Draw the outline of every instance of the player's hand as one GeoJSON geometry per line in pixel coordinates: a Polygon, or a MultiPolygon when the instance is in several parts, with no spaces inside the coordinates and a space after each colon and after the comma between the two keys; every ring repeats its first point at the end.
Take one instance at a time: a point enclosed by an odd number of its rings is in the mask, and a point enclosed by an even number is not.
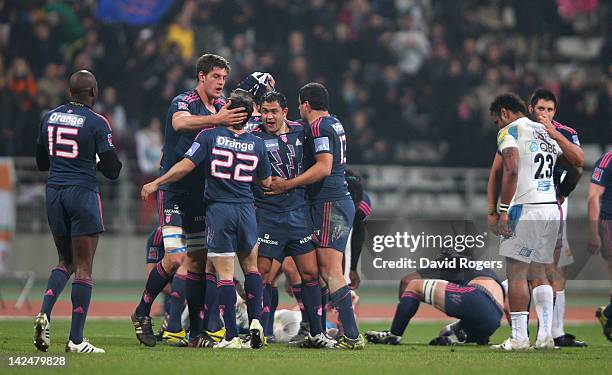
{"type": "Polygon", "coordinates": [[[499,216],[498,224],[498,228],[499,234],[507,238],[512,236],[513,234],[509,227],[509,217],[507,213],[501,213],[499,216]]]}
{"type": "Polygon", "coordinates": [[[558,200],[558,204],[561,205],[563,204],[566,198],[566,197],[559,195],[558,200]]]}
{"type": "Polygon", "coordinates": [[[562,136],[556,129],[551,120],[549,117],[543,114],[539,114],[537,120],[538,122],[544,125],[547,132],[551,138],[556,140],[560,136],[562,136]]]}
{"type": "Polygon", "coordinates": [[[154,181],[152,182],[144,185],[141,190],[141,198],[143,201],[147,201],[150,195],[156,192],[159,188],[159,184],[158,184],[154,181]]]}
{"type": "Polygon", "coordinates": [[[360,277],[357,271],[355,270],[350,270],[349,274],[350,284],[349,286],[351,290],[355,290],[359,288],[360,284],[360,277]]]}
{"type": "Polygon", "coordinates": [[[592,235],[589,239],[587,243],[587,249],[591,254],[595,255],[599,255],[602,244],[600,236],[597,233],[596,235],[592,235]]]}
{"type": "Polygon", "coordinates": [[[284,193],[289,189],[287,185],[287,181],[286,180],[282,178],[277,176],[273,176],[271,182],[269,189],[269,190],[264,193],[267,195],[276,195],[284,193]]]}
{"type": "Polygon", "coordinates": [[[216,121],[219,125],[228,126],[241,125],[246,119],[247,113],[244,107],[240,107],[232,109],[227,109],[231,101],[228,101],[219,111],[218,113],[214,115],[216,121]]]}
{"type": "Polygon", "coordinates": [[[498,230],[498,225],[499,215],[496,213],[492,215],[487,215],[487,221],[489,229],[495,234],[498,235],[500,234],[498,230]]]}

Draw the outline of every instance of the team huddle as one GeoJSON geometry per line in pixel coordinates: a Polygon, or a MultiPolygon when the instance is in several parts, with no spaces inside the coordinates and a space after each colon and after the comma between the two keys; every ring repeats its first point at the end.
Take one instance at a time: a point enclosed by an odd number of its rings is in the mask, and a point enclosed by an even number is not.
{"type": "MultiPolygon", "coordinates": [[[[504,283],[490,270],[418,270],[402,280],[398,307],[390,330],[359,332],[353,305],[354,291],[359,285],[357,265],[364,238],[364,223],[372,209],[359,177],[347,169],[347,137],[341,121],[329,113],[329,94],[323,85],[310,82],[298,90],[300,121],[287,120],[288,104],[283,94],[276,91],[273,77],[267,73],[252,73],[226,98],[222,98],[230,64],[220,56],[206,54],[197,59],[197,87],[173,98],[166,116],[160,177],[142,187],[141,196],[145,200],[157,193],[159,225],[150,236],[147,246],[148,276],[141,299],[131,316],[138,342],[151,347],[161,341],[174,346],[222,349],[261,348],[275,340],[273,324],[278,300],[277,278],[284,272],[300,309],[300,329],[287,342],[293,347],[355,350],[364,348],[365,342],[397,344],[422,301],[460,320],[445,327],[431,344],[444,345],[467,342],[486,343],[499,326],[508,299],[513,336],[494,349],[528,349],[527,320],[530,285],[540,324],[535,348],[586,345],[563,331],[563,306],[557,311],[564,287],[563,270],[572,260],[556,261],[555,251],[570,254],[566,238],[561,237],[559,202],[567,206],[567,197],[578,181],[584,158],[575,132],[543,114],[550,97],[547,92],[536,92],[529,108],[535,122],[527,118],[527,109],[521,100],[512,94],[500,95],[490,107],[500,129],[498,147],[489,182],[489,222],[502,237],[499,253],[507,259],[508,283],[504,283]],[[153,332],[151,308],[160,293],[168,294],[167,315],[158,335],[153,332]],[[332,336],[327,328],[327,310],[332,308],[338,313],[339,326],[332,336]],[[242,283],[235,279],[235,259],[245,275],[242,283]]],[[[47,113],[41,123],[37,152],[38,169],[50,171],[47,187],[47,216],[59,255],[58,266],[51,271],[41,309],[35,321],[34,346],[43,352],[49,349],[51,312],[71,273],[75,274],[72,290],[72,324],[66,351],[82,353],[104,353],[82,336],[92,289],[91,268],[99,234],[104,230],[96,170],[115,180],[122,168],[113,147],[110,124],[90,108],[97,97],[97,83],[91,73],[79,70],[69,80],[72,101],[47,113]]],[[[612,334],[612,306],[597,311],[608,339],[612,334]]],[[[605,186],[607,175],[602,171],[595,183],[605,186]]],[[[443,257],[461,257],[459,253],[444,253],[443,257]]],[[[607,168],[605,156],[597,168],[607,168]]],[[[604,240],[604,249],[609,249],[609,235],[604,240]]]]}

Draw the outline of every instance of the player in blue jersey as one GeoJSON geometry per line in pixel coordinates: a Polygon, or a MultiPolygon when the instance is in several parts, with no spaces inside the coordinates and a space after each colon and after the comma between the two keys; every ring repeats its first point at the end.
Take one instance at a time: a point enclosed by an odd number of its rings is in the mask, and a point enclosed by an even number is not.
{"type": "MultiPolygon", "coordinates": [[[[554,340],[556,346],[586,347],[584,342],[576,340],[575,336],[564,331],[566,270],[574,261],[567,237],[568,197],[577,184],[582,174],[582,166],[576,169],[577,176],[568,176],[565,168],[555,165],[553,178],[561,211],[561,226],[555,250],[555,262],[547,266],[547,271],[551,285],[555,293],[552,332],[554,340]]],[[[555,95],[551,91],[544,89],[537,89],[531,96],[528,109],[532,119],[543,124],[550,130],[554,129],[564,137],[567,141],[574,145],[573,150],[584,159],[577,132],[573,129],[554,120],[558,102],[555,95]]],[[[551,130],[549,134],[553,135],[551,130]]]]}
{"type": "MultiPolygon", "coordinates": [[[[162,185],[158,195],[159,217],[162,228],[165,254],[163,259],[149,275],[141,300],[131,318],[139,341],[148,346],[154,346],[156,342],[151,325],[150,312],[152,303],[167,283],[172,279],[172,292],[177,294],[179,298],[172,298],[170,326],[164,337],[168,342],[177,345],[186,345],[186,333],[180,326],[180,320],[171,317],[181,315],[185,299],[190,310],[190,328],[198,332],[204,305],[205,286],[204,265],[206,260],[205,243],[205,224],[203,194],[203,172],[200,167],[179,181],[162,185]],[[176,271],[182,277],[171,278],[176,271]]],[[[161,169],[162,175],[183,158],[184,153],[188,150],[199,131],[217,125],[233,125],[241,123],[247,118],[243,108],[230,109],[219,100],[231,67],[223,57],[206,53],[198,59],[196,66],[197,84],[195,88],[179,95],[173,99],[167,112],[161,169]]]]}
{"type": "MultiPolygon", "coordinates": [[[[226,331],[225,338],[214,348],[240,348],[244,346],[238,335],[236,324],[236,289],[233,281],[234,269],[234,259],[237,254],[245,275],[257,273],[257,250],[253,251],[257,241],[257,226],[252,188],[258,181],[265,187],[269,187],[270,181],[271,169],[263,140],[244,130],[246,117],[242,124],[226,128],[220,127],[201,131],[185,154],[183,159],[162,176],[143,187],[141,196],[145,199],[165,184],[179,181],[201,165],[204,170],[205,185],[204,196],[206,203],[206,247],[218,276],[219,304],[223,314],[226,331]]],[[[263,329],[259,321],[261,317],[262,283],[260,275],[258,282],[245,284],[245,292],[254,296],[248,306],[252,317],[250,328],[251,334],[251,347],[258,348],[264,344],[263,329]]],[[[250,116],[253,104],[248,98],[232,93],[229,107],[242,106],[250,116]]],[[[190,337],[190,346],[198,346],[199,336],[190,337]]]]}
{"type": "MultiPolygon", "coordinates": [[[[255,188],[255,197],[258,231],[258,268],[267,284],[264,297],[269,307],[272,291],[272,283],[279,273],[273,269],[273,261],[282,263],[285,257],[291,257],[295,263],[302,285],[294,286],[300,289],[304,310],[309,326],[309,338],[312,347],[331,348],[336,342],[325,335],[318,312],[321,306],[319,279],[316,254],[311,240],[313,232],[309,217],[310,213],[305,199],[305,188],[299,186],[282,194],[267,196],[261,188],[255,188]]],[[[272,168],[272,175],[285,179],[291,179],[301,174],[303,170],[302,161],[305,138],[304,124],[287,121],[286,117],[288,110],[285,96],[277,92],[269,92],[264,95],[260,104],[263,124],[252,133],[263,139],[272,168]]],[[[267,335],[272,332],[269,322],[274,317],[269,317],[264,323],[264,328],[267,335]]]]}
{"type": "MultiPolygon", "coordinates": [[[[490,336],[500,327],[500,320],[503,315],[504,289],[501,281],[491,269],[478,270],[473,268],[457,268],[453,269],[424,269],[413,272],[402,280],[399,300],[390,329],[382,331],[369,331],[364,334],[368,341],[377,344],[388,344],[395,345],[399,344],[407,326],[419,308],[420,302],[424,302],[447,314],[461,320],[447,326],[443,329],[440,337],[432,340],[431,345],[445,345],[454,343],[475,342],[479,344],[487,344],[490,336]]],[[[448,256],[444,255],[441,260],[458,260],[464,256],[455,254],[448,256]]]]}
{"type": "MultiPolygon", "coordinates": [[[[590,235],[587,246],[588,250],[593,254],[601,254],[607,264],[610,280],[612,281],[612,211],[612,151],[608,151],[596,162],[593,170],[589,187],[587,203],[588,207],[589,231],[590,235]]],[[[608,340],[612,341],[612,289],[609,296],[610,298],[608,305],[599,307],[596,312],[596,316],[602,325],[604,335],[608,340]]]]}
{"type": "Polygon", "coordinates": [[[307,133],[307,147],[305,147],[305,165],[308,169],[303,174],[291,179],[273,178],[272,186],[273,192],[285,192],[300,186],[307,186],[307,196],[311,205],[311,218],[313,222],[320,275],[325,285],[322,286],[322,310],[325,311],[326,299],[328,295],[333,306],[337,308],[345,335],[338,338],[336,347],[342,349],[362,349],[366,342],[359,333],[352,305],[350,289],[346,283],[342,272],[343,254],[354,219],[355,209],[349,193],[345,179],[346,149],[346,135],[343,127],[339,120],[329,115],[329,94],[323,85],[314,82],[305,85],[299,91],[299,109],[302,118],[308,122],[307,133]]]}
{"type": "Polygon", "coordinates": [[[100,170],[104,176],[113,180],[118,178],[122,165],[116,155],[112,141],[112,132],[109,122],[102,116],[92,110],[98,91],[97,81],[92,73],[81,69],[69,78],[70,102],[48,112],[41,121],[37,143],[36,159],[39,170],[49,172],[46,189],[46,203],[48,220],[60,260],[49,277],[40,312],[35,319],[34,344],[38,350],[46,352],[49,348],[51,311],[72,273],[76,275],[72,285],[72,318],[69,338],[65,348],[67,352],[88,353],[104,353],[103,349],[94,346],[82,337],[92,291],[92,266],[100,232],[105,231],[99,189],[96,177],[96,170],[100,170]],[[96,165],[96,154],[100,160],[96,165]]]}

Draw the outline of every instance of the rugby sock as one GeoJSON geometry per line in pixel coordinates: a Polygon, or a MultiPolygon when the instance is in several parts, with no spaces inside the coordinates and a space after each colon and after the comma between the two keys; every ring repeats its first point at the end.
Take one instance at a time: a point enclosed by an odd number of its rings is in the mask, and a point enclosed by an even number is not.
{"type": "Polygon", "coordinates": [[[273,334],[274,330],[274,322],[275,312],[278,306],[279,300],[279,295],[278,288],[274,286],[271,289],[271,296],[270,313],[268,323],[270,332],[273,334]]]}
{"type": "Polygon", "coordinates": [[[304,310],[306,312],[307,320],[302,319],[306,322],[309,322],[311,336],[314,336],[322,332],[321,318],[319,312],[321,309],[321,292],[318,280],[312,280],[314,281],[309,281],[302,284],[302,294],[304,310]]]}
{"type": "Polygon", "coordinates": [[[359,332],[357,326],[354,312],[352,304],[351,292],[347,284],[330,295],[330,300],[333,306],[337,309],[339,318],[343,328],[345,336],[351,339],[355,339],[359,336],[359,332]]]}
{"type": "Polygon", "coordinates": [[[70,334],[69,339],[75,344],[80,344],[83,340],[83,331],[88,310],[91,299],[93,283],[91,279],[75,278],[72,284],[71,301],[72,299],[72,314],[70,334]]]}
{"type": "Polygon", "coordinates": [[[271,293],[272,286],[267,282],[264,286],[262,301],[263,301],[263,306],[261,323],[264,329],[264,335],[268,337],[273,333],[269,324],[270,318],[271,293]]]}
{"type": "Polygon", "coordinates": [[[185,295],[187,302],[189,312],[190,326],[190,337],[196,337],[201,334],[204,326],[203,322],[204,318],[204,311],[206,287],[205,277],[205,273],[193,273],[188,271],[186,278],[185,289],[185,295]]]}
{"type": "Polygon", "coordinates": [[[557,338],[565,335],[564,328],[565,302],[565,291],[556,291],[556,297],[554,301],[553,315],[552,330],[552,334],[553,338],[557,338]]]}
{"type": "Polygon", "coordinates": [[[529,314],[527,310],[522,312],[510,312],[511,324],[512,334],[511,332],[511,337],[516,340],[524,340],[529,338],[527,330],[528,322],[528,318],[529,314]]]}
{"type": "Polygon", "coordinates": [[[139,317],[149,316],[153,302],[157,296],[163,289],[170,279],[170,275],[167,274],[160,261],[150,272],[146,283],[144,291],[139,304],[136,309],[135,315],[139,317]]]}
{"type": "Polygon", "coordinates": [[[235,305],[237,301],[235,286],[233,280],[219,280],[218,283],[219,303],[219,307],[222,313],[226,329],[225,339],[229,341],[238,335],[238,329],[236,319],[236,314],[235,305]]]}
{"type": "Polygon", "coordinates": [[[328,304],[329,296],[329,291],[328,287],[322,287],[321,290],[321,312],[322,310],[321,317],[322,327],[324,332],[326,332],[327,328],[327,321],[326,316],[328,304]]]}
{"type": "Polygon", "coordinates": [[[308,316],[305,311],[303,300],[303,297],[302,284],[294,284],[296,285],[292,285],[292,292],[297,302],[300,309],[302,322],[307,322],[308,320],[308,316]]]}
{"type": "Polygon", "coordinates": [[[164,294],[163,302],[164,306],[164,310],[165,314],[169,314],[170,313],[171,305],[171,299],[170,295],[166,294],[164,294]]]}
{"type": "Polygon", "coordinates": [[[54,305],[64,288],[70,276],[66,269],[62,267],[55,267],[51,272],[49,277],[40,312],[45,313],[49,321],[51,321],[51,313],[54,305]]]}
{"type": "Polygon", "coordinates": [[[263,280],[259,272],[250,272],[245,275],[245,282],[244,284],[246,296],[247,312],[250,323],[253,319],[257,319],[261,322],[262,318],[263,300],[263,280]]]}
{"type": "Polygon", "coordinates": [[[537,340],[543,340],[552,335],[553,305],[553,301],[554,291],[550,285],[540,285],[532,290],[533,300],[534,301],[538,318],[538,329],[537,340]]]}
{"type": "Polygon", "coordinates": [[[215,332],[222,328],[223,325],[220,319],[218,295],[217,278],[215,274],[210,273],[206,273],[206,285],[205,306],[204,329],[210,332],[215,332]]]}
{"type": "Polygon", "coordinates": [[[414,293],[410,291],[405,291],[402,296],[397,306],[391,327],[391,333],[397,336],[403,336],[405,330],[411,319],[416,313],[420,305],[420,298],[414,293]]]}
{"type": "Polygon", "coordinates": [[[186,299],[186,275],[175,274],[172,281],[171,286],[170,303],[170,307],[167,311],[169,315],[168,325],[167,330],[174,333],[179,332],[182,330],[181,318],[186,299]]]}

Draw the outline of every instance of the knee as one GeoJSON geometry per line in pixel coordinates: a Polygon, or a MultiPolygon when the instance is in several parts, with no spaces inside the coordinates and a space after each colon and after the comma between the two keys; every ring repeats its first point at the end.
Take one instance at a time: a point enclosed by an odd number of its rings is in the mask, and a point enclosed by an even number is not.
{"type": "Polygon", "coordinates": [[[312,269],[308,269],[302,270],[302,274],[301,277],[303,282],[315,281],[319,279],[319,274],[318,269],[314,268],[312,269]]]}
{"type": "Polygon", "coordinates": [[[173,273],[181,266],[183,259],[183,258],[182,254],[167,254],[162,260],[162,264],[167,273],[173,273]]]}

